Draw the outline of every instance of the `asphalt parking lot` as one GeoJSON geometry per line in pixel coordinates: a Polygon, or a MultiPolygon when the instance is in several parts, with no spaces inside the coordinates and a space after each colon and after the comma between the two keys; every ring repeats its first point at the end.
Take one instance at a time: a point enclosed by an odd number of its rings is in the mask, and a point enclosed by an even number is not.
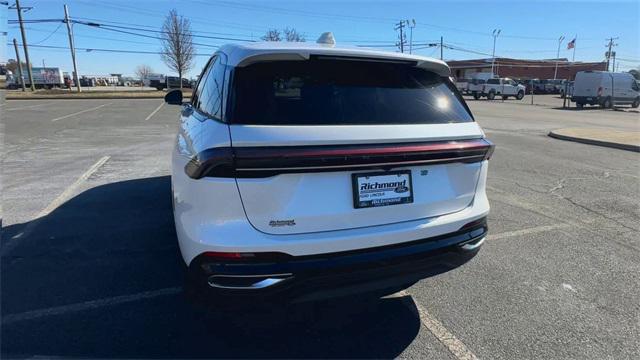
{"type": "Polygon", "coordinates": [[[0,109],[4,125],[2,262],[1,267],[2,357],[158,358],[163,357],[284,358],[368,358],[473,359],[568,358],[575,359],[636,358],[640,350],[640,154],[548,138],[549,130],[564,127],[609,127],[621,130],[640,130],[638,111],[563,110],[550,106],[528,106],[526,101],[467,101],[475,116],[497,147],[490,165],[488,194],[492,207],[489,223],[491,234],[479,255],[460,269],[422,281],[400,294],[371,303],[354,300],[340,300],[267,314],[240,313],[229,316],[191,306],[181,293],[182,273],[171,213],[169,157],[177,124],[177,107],[165,105],[159,100],[59,100],[7,101],[0,109]]]}

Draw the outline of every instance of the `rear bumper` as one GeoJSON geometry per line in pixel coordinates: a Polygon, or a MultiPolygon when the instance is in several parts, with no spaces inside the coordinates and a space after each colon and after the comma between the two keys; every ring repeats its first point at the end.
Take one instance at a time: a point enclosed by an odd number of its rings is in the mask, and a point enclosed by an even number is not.
{"type": "Polygon", "coordinates": [[[376,294],[381,296],[399,291],[422,279],[454,269],[471,260],[478,252],[487,233],[487,222],[481,221],[472,227],[449,234],[398,244],[359,250],[308,256],[288,256],[271,261],[234,261],[208,257],[204,254],[196,257],[189,268],[190,286],[194,286],[211,301],[237,305],[259,298],[262,303],[272,300],[281,303],[310,301],[366,293],[376,294]]]}

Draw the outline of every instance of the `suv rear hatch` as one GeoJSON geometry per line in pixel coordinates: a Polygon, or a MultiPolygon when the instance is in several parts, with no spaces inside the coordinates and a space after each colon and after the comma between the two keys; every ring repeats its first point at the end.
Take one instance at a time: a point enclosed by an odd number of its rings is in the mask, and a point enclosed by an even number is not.
{"type": "Polygon", "coordinates": [[[313,58],[305,61],[282,61],[258,63],[234,69],[229,121],[236,180],[247,218],[256,229],[269,234],[294,234],[366,227],[433,217],[462,210],[472,202],[482,163],[490,154],[492,146],[483,139],[483,134],[453,84],[447,78],[417,67],[413,63],[330,58],[313,58]]]}

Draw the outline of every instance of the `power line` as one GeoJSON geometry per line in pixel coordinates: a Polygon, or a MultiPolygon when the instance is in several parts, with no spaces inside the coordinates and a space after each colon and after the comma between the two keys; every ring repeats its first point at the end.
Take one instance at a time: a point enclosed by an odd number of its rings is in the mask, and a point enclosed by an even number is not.
{"type": "Polygon", "coordinates": [[[60,29],[63,24],[64,23],[60,23],[57,27],[44,38],[43,39],[32,44],[33,45],[37,45],[42,43],[47,40],[52,36],[60,29]]]}
{"type": "MultiPolygon", "coordinates": [[[[129,26],[111,25],[102,23],[81,21],[75,20],[74,23],[88,26],[97,27],[105,29],[122,29],[140,31],[154,33],[158,34],[173,35],[172,33],[159,30],[153,30],[136,27],[129,26]]],[[[235,38],[228,37],[212,36],[192,34],[192,37],[197,38],[211,39],[220,40],[235,41],[252,42],[256,41],[251,39],[235,38]]]]}
{"type": "MultiPolygon", "coordinates": [[[[150,54],[159,55],[163,53],[156,51],[125,50],[121,49],[90,48],[80,47],[76,47],[76,50],[82,50],[88,52],[105,52],[118,53],[141,54],[150,54]]],[[[43,45],[28,45],[30,46],[38,48],[59,49],[63,49],[68,50],[71,48],[63,46],[43,45]]],[[[213,54],[208,54],[196,53],[195,56],[210,56],[213,54]]],[[[11,43],[7,43],[7,45],[11,45],[11,43]]]]}
{"type": "MultiPolygon", "coordinates": [[[[147,8],[141,8],[129,5],[101,2],[91,0],[93,1],[81,1],[81,4],[85,6],[96,7],[101,7],[114,10],[123,11],[140,14],[145,16],[152,17],[157,20],[159,16],[165,16],[167,13],[160,11],[154,11],[147,8]]],[[[235,28],[247,31],[256,31],[263,32],[267,30],[267,29],[248,26],[245,24],[241,24],[222,20],[217,18],[212,21],[212,18],[204,18],[192,16],[188,16],[189,20],[194,23],[206,24],[208,26],[223,26],[226,28],[235,28]]]]}

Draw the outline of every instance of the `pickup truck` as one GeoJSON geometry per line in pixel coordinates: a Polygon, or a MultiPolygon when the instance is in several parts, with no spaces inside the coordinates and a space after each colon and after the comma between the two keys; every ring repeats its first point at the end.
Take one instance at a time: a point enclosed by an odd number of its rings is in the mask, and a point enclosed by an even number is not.
{"type": "Polygon", "coordinates": [[[525,86],[518,84],[513,80],[509,78],[494,78],[492,79],[488,79],[482,87],[481,92],[474,93],[474,98],[478,99],[481,97],[485,97],[490,100],[492,100],[497,96],[502,96],[503,99],[507,99],[510,95],[521,101],[525,94],[525,86]]]}
{"type": "Polygon", "coordinates": [[[466,93],[468,89],[469,79],[462,78],[460,79],[456,79],[455,83],[457,88],[460,92],[460,93],[464,94],[466,93]]]}
{"type": "Polygon", "coordinates": [[[477,79],[473,78],[475,79],[470,79],[468,84],[467,87],[467,94],[471,94],[476,100],[479,99],[483,87],[487,80],[483,79],[477,79]]]}

